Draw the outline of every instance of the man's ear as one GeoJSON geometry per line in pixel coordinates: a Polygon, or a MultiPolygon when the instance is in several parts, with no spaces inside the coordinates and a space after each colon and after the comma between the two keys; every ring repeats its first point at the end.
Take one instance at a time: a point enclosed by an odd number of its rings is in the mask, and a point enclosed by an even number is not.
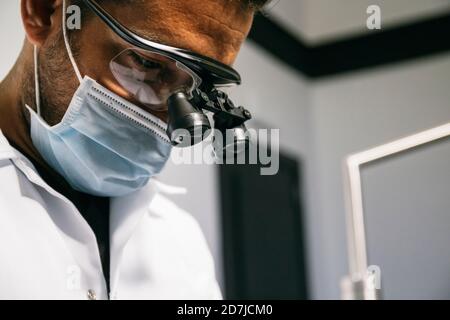
{"type": "Polygon", "coordinates": [[[21,0],[21,12],[24,28],[29,42],[39,47],[43,44],[48,37],[55,28],[59,28],[61,22],[56,19],[56,16],[60,17],[61,15],[56,14],[56,10],[61,8],[62,0],[21,0]]]}

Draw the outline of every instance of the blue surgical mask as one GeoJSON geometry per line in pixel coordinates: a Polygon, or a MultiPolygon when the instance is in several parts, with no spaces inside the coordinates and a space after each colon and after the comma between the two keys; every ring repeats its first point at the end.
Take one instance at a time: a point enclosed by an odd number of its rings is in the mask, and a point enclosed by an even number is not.
{"type": "Polygon", "coordinates": [[[76,190],[97,196],[114,197],[127,195],[145,186],[152,177],[160,173],[170,156],[172,147],[166,133],[167,125],[162,121],[102,86],[92,79],[86,76],[82,80],[67,41],[67,36],[64,29],[64,36],[68,52],[80,83],[61,122],[54,126],[49,126],[40,115],[39,80],[37,69],[37,51],[35,47],[35,61],[36,95],[37,113],[27,106],[31,116],[31,137],[34,145],[48,164],[63,177],[76,190]]]}

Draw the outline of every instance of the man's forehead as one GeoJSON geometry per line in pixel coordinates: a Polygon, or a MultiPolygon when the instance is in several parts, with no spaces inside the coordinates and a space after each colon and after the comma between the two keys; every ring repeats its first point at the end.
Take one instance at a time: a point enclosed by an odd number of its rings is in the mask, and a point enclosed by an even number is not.
{"type": "Polygon", "coordinates": [[[236,0],[191,0],[187,1],[179,0],[151,0],[144,2],[138,2],[137,6],[115,7],[111,7],[112,14],[133,31],[150,40],[189,50],[229,64],[233,62],[242,43],[247,35],[251,25],[253,14],[252,10],[243,10],[236,0]]]}

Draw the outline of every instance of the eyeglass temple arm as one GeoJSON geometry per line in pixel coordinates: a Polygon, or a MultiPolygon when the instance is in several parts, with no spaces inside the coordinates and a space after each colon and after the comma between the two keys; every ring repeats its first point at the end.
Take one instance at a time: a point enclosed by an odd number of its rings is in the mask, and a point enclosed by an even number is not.
{"type": "Polygon", "coordinates": [[[215,122],[218,127],[230,129],[240,126],[253,117],[250,112],[242,106],[236,107],[226,93],[218,90],[213,90],[208,93],[206,93],[200,90],[195,90],[193,93],[192,103],[199,108],[214,113],[215,122]]]}

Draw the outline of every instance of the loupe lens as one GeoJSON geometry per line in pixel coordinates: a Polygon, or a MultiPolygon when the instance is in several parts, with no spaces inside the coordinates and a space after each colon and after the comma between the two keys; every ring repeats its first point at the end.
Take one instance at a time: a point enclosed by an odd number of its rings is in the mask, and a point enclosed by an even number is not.
{"type": "Polygon", "coordinates": [[[205,134],[211,127],[208,117],[201,111],[195,108],[189,101],[187,95],[183,92],[178,92],[169,97],[167,102],[168,106],[169,120],[167,133],[173,145],[177,147],[189,147],[201,142],[206,138],[205,134]]]}
{"type": "Polygon", "coordinates": [[[220,136],[215,136],[213,140],[213,145],[215,154],[217,158],[224,159],[228,157],[234,157],[239,155],[248,149],[250,143],[250,139],[245,124],[240,126],[232,129],[219,130],[221,134],[220,136]]]}

